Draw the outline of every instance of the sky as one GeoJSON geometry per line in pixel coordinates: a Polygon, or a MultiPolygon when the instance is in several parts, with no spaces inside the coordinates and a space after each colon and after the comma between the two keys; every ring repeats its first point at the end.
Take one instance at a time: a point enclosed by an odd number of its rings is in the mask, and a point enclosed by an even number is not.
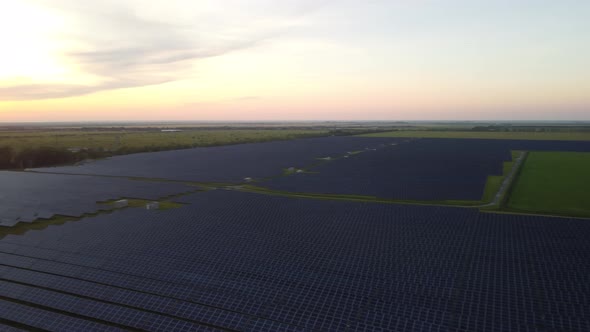
{"type": "Polygon", "coordinates": [[[0,0],[0,122],[31,121],[122,121],[217,120],[221,121],[334,120],[590,120],[590,0],[363,0],[215,0],[111,0],[91,1],[69,0],[0,0]]]}

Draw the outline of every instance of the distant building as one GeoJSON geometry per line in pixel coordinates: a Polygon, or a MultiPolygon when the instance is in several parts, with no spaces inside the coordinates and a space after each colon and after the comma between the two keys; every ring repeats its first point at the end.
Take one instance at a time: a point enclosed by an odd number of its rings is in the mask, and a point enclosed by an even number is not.
{"type": "Polygon", "coordinates": [[[182,130],[178,129],[162,129],[161,132],[182,132],[182,130]]]}

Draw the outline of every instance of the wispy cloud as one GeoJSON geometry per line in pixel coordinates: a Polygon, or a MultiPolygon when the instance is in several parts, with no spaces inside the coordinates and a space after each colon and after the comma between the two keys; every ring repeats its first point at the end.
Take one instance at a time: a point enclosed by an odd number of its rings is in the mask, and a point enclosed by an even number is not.
{"type": "Polygon", "coordinates": [[[57,98],[63,98],[88,94],[100,91],[152,85],[167,83],[172,80],[155,80],[150,81],[146,79],[138,80],[133,80],[118,78],[95,85],[59,84],[24,84],[0,88],[0,99],[9,100],[31,100],[57,98]]]}
{"type": "Polygon", "coordinates": [[[275,37],[291,27],[297,18],[308,13],[319,6],[311,1],[286,1],[279,7],[268,1],[247,2],[243,1],[233,1],[225,8],[214,3],[173,0],[149,3],[157,8],[159,4],[162,9],[175,8],[169,16],[156,10],[146,11],[141,9],[147,6],[142,0],[85,2],[69,0],[30,0],[36,4],[58,12],[67,18],[68,30],[60,33],[59,38],[68,39],[80,46],[63,54],[66,59],[86,73],[99,78],[100,83],[89,85],[65,84],[20,84],[0,88],[0,100],[24,100],[72,97],[107,90],[160,84],[184,78],[188,75],[196,60],[219,56],[232,52],[254,47],[275,37]]]}

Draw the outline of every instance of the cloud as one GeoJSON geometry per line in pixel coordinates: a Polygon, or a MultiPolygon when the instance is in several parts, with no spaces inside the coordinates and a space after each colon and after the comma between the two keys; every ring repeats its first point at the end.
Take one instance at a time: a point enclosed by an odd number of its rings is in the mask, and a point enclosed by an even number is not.
{"type": "Polygon", "coordinates": [[[298,18],[314,10],[318,5],[311,1],[286,1],[277,6],[275,1],[230,1],[229,5],[221,6],[212,1],[198,2],[180,0],[152,1],[148,7],[144,1],[120,1],[83,2],[70,0],[30,0],[35,4],[57,12],[67,19],[67,31],[61,31],[57,38],[66,39],[79,46],[62,54],[69,63],[98,79],[99,83],[92,85],[62,84],[24,84],[0,87],[0,100],[23,100],[73,97],[100,91],[160,84],[185,78],[197,60],[218,56],[257,46],[274,38],[293,26],[298,18]]]}
{"type": "Polygon", "coordinates": [[[0,100],[32,100],[58,98],[63,98],[84,95],[106,90],[110,90],[134,87],[161,84],[169,82],[171,80],[150,81],[145,79],[138,81],[120,79],[116,79],[111,81],[95,85],[58,84],[24,84],[13,86],[0,88],[0,100]]]}

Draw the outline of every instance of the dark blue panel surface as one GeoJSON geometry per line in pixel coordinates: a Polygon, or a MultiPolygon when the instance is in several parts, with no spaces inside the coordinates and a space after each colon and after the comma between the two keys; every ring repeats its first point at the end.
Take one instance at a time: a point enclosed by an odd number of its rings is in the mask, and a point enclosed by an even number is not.
{"type": "Polygon", "coordinates": [[[19,222],[32,222],[41,218],[50,218],[55,215],[62,215],[78,217],[85,214],[98,212],[110,208],[96,203],[121,198],[135,198],[151,200],[157,200],[164,197],[196,190],[196,187],[175,183],[137,181],[121,178],[116,178],[35,173],[29,172],[14,172],[0,171],[0,226],[12,226],[19,222]]]}
{"type": "Polygon", "coordinates": [[[0,299],[0,318],[26,325],[34,328],[51,331],[124,331],[126,330],[83,319],[72,317],[65,315],[32,307],[22,304],[6,301],[0,299]]]}
{"type": "MultiPolygon", "coordinates": [[[[155,213],[139,210],[127,210],[0,239],[0,251],[13,253],[0,256],[1,264],[18,267],[18,273],[5,266],[0,271],[0,278],[24,282],[135,308],[123,320],[88,298],[78,313],[131,325],[144,309],[240,330],[405,331],[423,330],[430,331],[590,331],[590,241],[590,224],[587,220],[516,215],[487,214],[470,209],[304,200],[218,190],[183,197],[191,204],[178,209],[155,213]],[[78,279],[69,284],[63,277],[78,279]],[[41,272],[53,274],[45,278],[41,272]]],[[[2,288],[7,295],[67,310],[52,302],[55,298],[28,288],[2,288]]],[[[148,314],[149,325],[167,321],[148,314]]]]}
{"type": "Polygon", "coordinates": [[[503,162],[511,160],[510,150],[543,150],[590,151],[590,142],[562,142],[456,139],[418,139],[405,143],[389,143],[336,160],[325,163],[312,169],[313,173],[304,173],[270,179],[260,185],[273,189],[284,191],[310,193],[361,195],[404,200],[481,200],[488,175],[502,175],[503,162]]]}
{"type": "Polygon", "coordinates": [[[342,155],[349,151],[375,147],[385,142],[399,141],[399,139],[381,138],[346,137],[326,137],[283,141],[244,144],[147,153],[142,153],[113,157],[79,166],[48,168],[39,170],[75,174],[93,174],[155,178],[192,181],[213,182],[241,182],[245,177],[262,178],[281,175],[284,168],[295,167],[304,167],[316,162],[317,158],[342,155]]]}

